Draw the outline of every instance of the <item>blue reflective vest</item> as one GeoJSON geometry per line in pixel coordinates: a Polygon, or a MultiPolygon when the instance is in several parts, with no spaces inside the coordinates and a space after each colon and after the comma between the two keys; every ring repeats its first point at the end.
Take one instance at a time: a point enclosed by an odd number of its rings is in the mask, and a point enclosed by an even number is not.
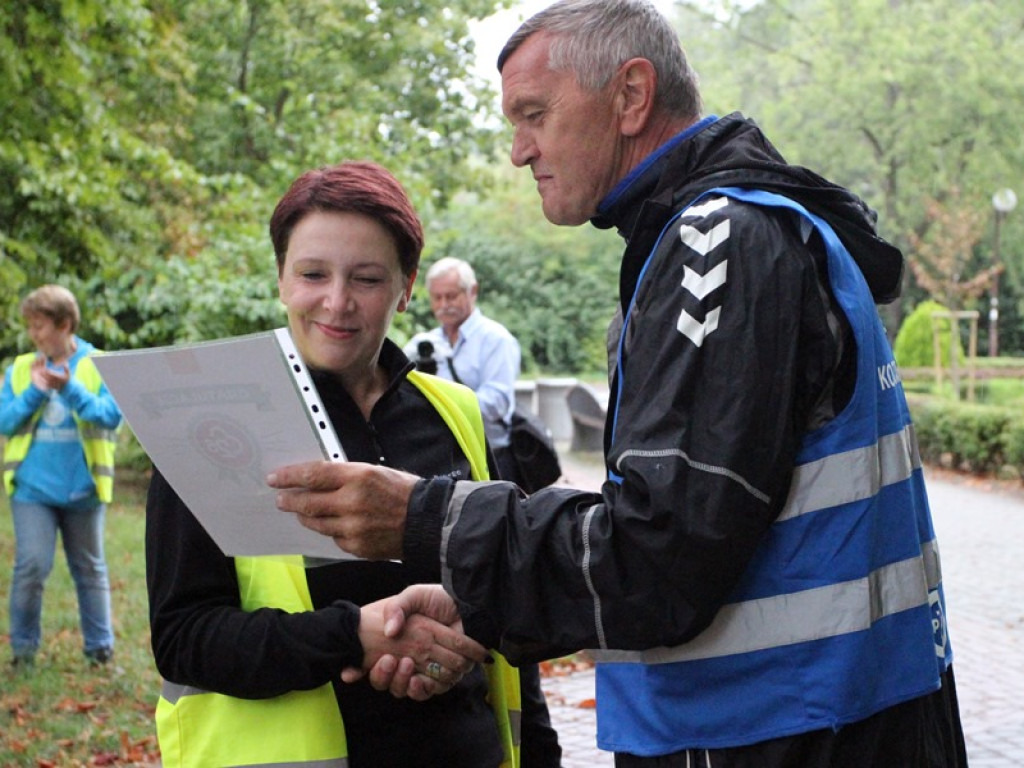
{"type": "Polygon", "coordinates": [[[641,755],[662,755],[686,749],[733,747],[855,722],[896,704],[934,692],[952,656],[946,635],[939,560],[913,428],[892,352],[864,278],[829,224],[789,199],[767,192],[728,188],[704,194],[797,212],[817,230],[826,245],[829,275],[834,295],[851,323],[857,349],[857,382],[851,401],[834,420],[803,437],[786,505],[759,547],[743,577],[708,629],[684,645],[641,652],[601,652],[597,675],[598,743],[604,749],[641,755]]]}

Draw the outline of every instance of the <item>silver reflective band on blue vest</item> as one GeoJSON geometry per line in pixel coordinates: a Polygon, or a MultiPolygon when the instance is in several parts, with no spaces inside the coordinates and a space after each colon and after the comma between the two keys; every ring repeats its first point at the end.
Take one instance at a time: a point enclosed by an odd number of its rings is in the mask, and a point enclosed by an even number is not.
{"type": "MultiPolygon", "coordinates": [[[[833,291],[851,324],[857,347],[857,383],[850,403],[832,422],[803,437],[785,507],[766,535],[743,577],[708,629],[687,644],[635,653],[598,650],[598,738],[601,748],[647,755],[667,754],[686,749],[738,746],[861,720],[889,706],[933,692],[952,657],[946,636],[940,565],[914,432],[892,354],[864,279],[829,225],[792,201],[769,193],[720,188],[704,196],[728,201],[728,205],[705,206],[721,217],[735,201],[793,211],[814,228],[825,242],[833,291]]],[[[760,492],[730,474],[754,495],[760,492]]],[[[674,458],[694,465],[688,455],[674,458]]]]}
{"type": "Polygon", "coordinates": [[[783,520],[807,513],[865,499],[875,495],[883,487],[908,480],[913,472],[921,469],[920,457],[912,423],[900,431],[880,438],[875,444],[829,456],[797,466],[794,472],[787,502],[778,519],[783,520]]]}
{"type": "Polygon", "coordinates": [[[881,618],[910,609],[930,605],[930,591],[936,589],[939,583],[938,557],[934,541],[927,545],[922,556],[882,567],[863,579],[825,586],[796,593],[752,600],[723,606],[708,629],[691,642],[676,647],[651,649],[643,652],[596,650],[591,654],[600,662],[637,662],[645,664],[660,664],[738,654],[812,641],[868,629],[881,618]],[[927,586],[920,578],[923,570],[930,577],[927,586]]]}

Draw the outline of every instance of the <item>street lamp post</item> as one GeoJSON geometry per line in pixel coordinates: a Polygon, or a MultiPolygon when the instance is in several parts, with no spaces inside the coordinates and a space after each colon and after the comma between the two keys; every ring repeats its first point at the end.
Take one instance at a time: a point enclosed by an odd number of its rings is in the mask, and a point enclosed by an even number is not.
{"type": "MultiPolygon", "coordinates": [[[[1001,266],[1000,255],[1000,232],[1002,219],[1017,206],[1017,197],[1013,190],[1008,188],[1003,188],[994,193],[992,197],[992,202],[995,212],[995,224],[993,262],[993,267],[997,268],[1001,266]]],[[[998,354],[999,272],[995,271],[992,277],[989,316],[989,356],[995,358],[998,354]]]]}

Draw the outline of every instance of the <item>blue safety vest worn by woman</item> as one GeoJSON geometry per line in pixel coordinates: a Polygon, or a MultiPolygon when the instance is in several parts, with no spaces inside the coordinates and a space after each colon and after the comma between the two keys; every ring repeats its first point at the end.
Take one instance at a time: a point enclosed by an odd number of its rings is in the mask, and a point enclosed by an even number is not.
{"type": "Polygon", "coordinates": [[[829,225],[790,199],[764,192],[727,188],[704,194],[797,213],[825,242],[831,288],[852,327],[857,353],[857,380],[851,401],[832,421],[803,437],[786,504],[760,545],[745,574],[708,629],[686,644],[638,653],[601,652],[597,675],[598,743],[604,749],[641,755],[662,755],[686,749],[739,746],[859,721],[885,708],[934,692],[953,657],[946,635],[939,561],[913,428],[892,352],[863,276],[829,225]]]}
{"type": "MultiPolygon", "coordinates": [[[[165,681],[155,714],[163,767],[211,768],[222,766],[315,766],[319,768],[343,768],[349,764],[345,729],[331,682],[309,691],[296,691],[268,699],[242,699],[165,681]]],[[[302,556],[235,557],[242,608],[249,612],[265,606],[293,612],[313,610],[302,556]]],[[[473,479],[487,479],[486,447],[482,421],[475,395],[466,387],[412,371],[407,376],[440,414],[470,462],[473,479]]],[[[495,652],[496,663],[487,665],[490,703],[506,756],[501,768],[516,768],[519,764],[521,707],[518,671],[495,652]]]]}

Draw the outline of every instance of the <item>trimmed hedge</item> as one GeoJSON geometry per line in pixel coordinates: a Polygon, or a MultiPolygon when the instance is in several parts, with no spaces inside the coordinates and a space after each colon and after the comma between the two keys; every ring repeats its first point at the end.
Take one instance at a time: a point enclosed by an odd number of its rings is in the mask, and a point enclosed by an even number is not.
{"type": "Polygon", "coordinates": [[[924,462],[970,472],[1007,474],[1016,477],[1024,477],[1024,416],[1017,409],[951,401],[908,395],[908,401],[913,416],[921,457],[924,462]]]}

